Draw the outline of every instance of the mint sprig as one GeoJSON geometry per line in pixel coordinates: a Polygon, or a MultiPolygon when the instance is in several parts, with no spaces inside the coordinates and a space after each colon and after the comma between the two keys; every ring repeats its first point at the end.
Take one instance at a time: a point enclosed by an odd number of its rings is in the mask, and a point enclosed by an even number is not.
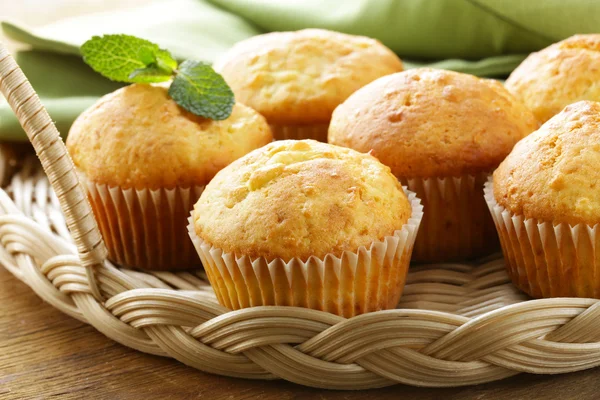
{"type": "Polygon", "coordinates": [[[215,120],[223,120],[230,116],[235,103],[234,94],[223,78],[208,64],[190,60],[185,61],[179,65],[168,51],[149,41],[133,36],[121,34],[112,35],[95,36],[83,44],[80,49],[85,62],[97,72],[109,79],[120,82],[133,83],[155,83],[173,80],[169,89],[169,94],[174,101],[183,108],[196,115],[215,120]]]}
{"type": "Polygon", "coordinates": [[[177,63],[168,51],[161,49],[155,44],[143,39],[128,35],[106,35],[101,37],[95,36],[80,47],[85,62],[102,75],[114,81],[132,83],[142,83],[163,82],[169,80],[173,72],[177,67],[177,63]],[[161,71],[155,74],[141,73],[150,70],[161,71]]]}
{"type": "Polygon", "coordinates": [[[187,110],[197,115],[208,113],[213,116],[212,119],[220,120],[225,119],[230,115],[233,106],[235,102],[233,93],[231,89],[227,84],[222,76],[215,72],[210,65],[197,61],[187,60],[180,65],[177,73],[169,89],[169,95],[180,105],[187,110]]]}

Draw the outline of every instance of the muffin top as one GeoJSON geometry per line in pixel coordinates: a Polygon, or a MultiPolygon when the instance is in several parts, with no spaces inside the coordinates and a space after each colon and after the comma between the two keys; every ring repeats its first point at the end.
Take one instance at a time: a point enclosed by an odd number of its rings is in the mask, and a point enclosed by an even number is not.
{"type": "Polygon", "coordinates": [[[274,142],[241,158],[219,172],[207,186],[194,208],[193,217],[196,234],[210,244],[239,256],[264,257],[268,260],[281,258],[287,261],[296,257],[306,261],[311,255],[321,258],[330,253],[339,256],[346,250],[354,252],[361,246],[369,247],[372,242],[393,234],[405,224],[411,215],[411,206],[401,186],[388,168],[369,155],[311,140],[296,141],[286,140],[274,142]]]}
{"type": "Polygon", "coordinates": [[[600,222],[600,102],[581,101],[570,105],[543,125],[540,129],[519,142],[494,173],[494,197],[499,204],[514,213],[528,218],[573,224],[583,223],[592,225],[600,222]]]}
{"type": "Polygon", "coordinates": [[[538,52],[530,54],[525,61],[515,69],[506,82],[506,88],[532,110],[540,122],[544,122],[559,112],[567,105],[582,100],[589,100],[600,101],[600,34],[590,34],[586,35],[576,35],[548,47],[538,52]]]}
{"type": "Polygon", "coordinates": [[[270,128],[262,116],[250,108],[240,104],[236,104],[230,117],[219,122],[194,115],[179,107],[169,96],[164,86],[134,84],[122,88],[101,98],[98,102],[79,116],[71,128],[67,140],[67,146],[77,168],[95,183],[113,186],[156,189],[180,186],[204,185],[222,168],[247,153],[270,142],[272,138],[270,128]]]}
{"type": "Polygon", "coordinates": [[[364,85],[380,77],[403,69],[400,59],[389,49],[374,39],[318,29],[308,29],[292,32],[275,32],[252,37],[238,43],[215,64],[215,69],[223,75],[239,101],[252,107],[265,116],[270,123],[286,125],[301,125],[325,123],[329,122],[333,110],[351,94],[364,85]]]}
{"type": "Polygon", "coordinates": [[[372,155],[388,166],[397,177],[439,177],[458,176],[493,170],[510,151],[516,142],[537,128],[538,124],[533,114],[507,92],[499,82],[450,71],[421,68],[383,77],[357,91],[335,110],[329,127],[328,142],[364,152],[372,151],[372,155]]]}

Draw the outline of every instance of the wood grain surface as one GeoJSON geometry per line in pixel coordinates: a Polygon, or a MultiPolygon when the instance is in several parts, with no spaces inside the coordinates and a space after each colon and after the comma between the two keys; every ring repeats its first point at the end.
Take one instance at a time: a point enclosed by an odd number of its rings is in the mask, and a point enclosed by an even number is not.
{"type": "Polygon", "coordinates": [[[600,369],[595,369],[566,375],[546,376],[520,375],[500,382],[465,388],[437,389],[418,388],[398,385],[382,389],[354,392],[317,390],[279,381],[253,381],[222,377],[199,372],[176,361],[140,353],[115,343],[90,327],[57,311],[37,297],[30,289],[0,266],[0,400],[57,398],[62,399],[195,399],[208,398],[212,400],[229,399],[265,399],[269,400],[306,399],[400,399],[404,400],[423,399],[465,400],[476,399],[539,399],[580,400],[600,398],[600,369]]]}

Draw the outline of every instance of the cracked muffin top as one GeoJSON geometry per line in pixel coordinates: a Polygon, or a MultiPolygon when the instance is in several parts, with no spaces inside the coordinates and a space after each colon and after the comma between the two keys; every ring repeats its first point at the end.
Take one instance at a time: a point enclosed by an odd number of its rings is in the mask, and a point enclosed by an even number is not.
{"type": "Polygon", "coordinates": [[[407,222],[411,215],[411,206],[402,188],[389,169],[370,155],[311,140],[295,141],[288,140],[274,142],[241,158],[219,172],[207,186],[193,209],[194,228],[197,235],[210,244],[238,256],[265,257],[268,261],[279,257],[287,261],[295,257],[305,261],[311,256],[322,258],[329,254],[340,256],[346,250],[355,252],[362,246],[369,247],[372,242],[390,236],[407,222]]]}
{"type": "Polygon", "coordinates": [[[292,32],[274,32],[252,37],[238,43],[215,64],[215,70],[221,73],[234,92],[237,100],[253,108],[266,117],[269,123],[285,125],[302,125],[326,123],[330,120],[332,111],[351,94],[364,85],[384,75],[402,71],[402,62],[392,51],[375,39],[319,29],[306,29],[292,32]]]}
{"type": "Polygon", "coordinates": [[[600,223],[600,102],[582,101],[568,106],[561,112],[549,120],[538,130],[519,142],[494,173],[494,196],[498,204],[518,215],[522,215],[527,219],[531,218],[559,223],[577,224],[582,223],[590,225],[600,223]]]}
{"type": "Polygon", "coordinates": [[[509,94],[498,81],[483,79],[467,74],[427,68],[420,68],[382,77],[357,91],[334,111],[328,134],[328,141],[333,144],[351,148],[363,152],[369,152],[389,167],[398,178],[415,178],[448,177],[492,171],[511,150],[514,144],[539,126],[531,111],[509,94]]]}
{"type": "Polygon", "coordinates": [[[600,34],[587,34],[585,35],[575,35],[530,55],[515,69],[506,82],[506,88],[516,97],[532,110],[542,124],[569,104],[582,100],[600,101],[600,34]]]}
{"type": "Polygon", "coordinates": [[[168,95],[166,87],[161,85],[132,84],[104,96],[95,104],[80,115],[71,127],[66,144],[76,167],[90,180],[96,183],[126,188],[151,189],[204,185],[222,168],[247,153],[272,141],[272,135],[266,120],[254,110],[239,103],[234,106],[232,114],[226,120],[216,121],[191,114],[176,104],[168,95]]]}

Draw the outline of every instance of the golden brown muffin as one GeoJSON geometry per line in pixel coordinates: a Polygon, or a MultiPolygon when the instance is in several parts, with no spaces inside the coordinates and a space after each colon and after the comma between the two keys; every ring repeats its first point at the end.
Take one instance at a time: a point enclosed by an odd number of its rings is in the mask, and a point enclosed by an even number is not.
{"type": "Polygon", "coordinates": [[[600,253],[594,250],[600,243],[600,238],[596,231],[596,226],[600,221],[600,156],[600,102],[581,101],[568,106],[560,113],[549,120],[538,130],[519,142],[494,173],[493,187],[486,186],[486,198],[497,226],[510,275],[517,286],[534,297],[578,296],[600,298],[600,253]]]}
{"type": "MultiPolygon", "coordinates": [[[[293,127],[321,129],[322,138],[309,137],[326,141],[326,130],[333,110],[357,89],[382,76],[403,70],[402,62],[392,51],[374,39],[318,29],[307,29],[294,32],[275,32],[253,37],[238,43],[215,64],[215,69],[222,74],[235,93],[237,100],[257,110],[275,127],[275,137],[279,139],[292,135],[293,127]]],[[[300,133],[307,134],[306,129],[300,133]]]]}
{"type": "Polygon", "coordinates": [[[192,207],[206,184],[220,169],[252,150],[270,142],[272,138],[269,126],[261,115],[245,105],[236,104],[230,117],[222,121],[215,121],[196,116],[180,108],[169,96],[164,86],[133,84],[105,96],[78,117],[71,129],[67,141],[67,147],[89,193],[89,198],[112,261],[124,266],[166,270],[199,267],[200,261],[186,237],[187,218],[192,207]]]}
{"type": "Polygon", "coordinates": [[[401,292],[412,248],[411,233],[416,233],[417,207],[409,201],[398,181],[385,166],[369,155],[311,140],[297,141],[277,141],[252,152],[220,171],[207,186],[194,208],[192,235],[207,245],[196,244],[208,275],[223,304],[233,308],[262,304],[297,305],[326,310],[347,315],[394,306],[401,292]],[[219,267],[223,252],[235,254],[239,270],[234,271],[234,263],[228,264],[228,272],[219,267]],[[347,298],[341,306],[337,300],[328,305],[329,295],[347,298]],[[381,261],[372,251],[390,256],[381,261]],[[392,237],[404,237],[402,247],[392,237]],[[260,265],[268,265],[267,271],[260,271],[260,265]],[[215,259],[215,248],[222,252],[215,259]],[[246,298],[241,300],[249,292],[256,293],[246,298]],[[355,291],[357,299],[351,299],[355,291]]]}
{"type": "Polygon", "coordinates": [[[515,143],[536,128],[538,124],[531,111],[512,97],[498,82],[455,72],[425,68],[412,70],[383,77],[357,91],[335,110],[329,129],[329,142],[371,154],[390,167],[393,173],[424,201],[425,214],[413,256],[413,260],[430,262],[453,260],[476,257],[492,251],[498,245],[495,230],[482,196],[482,188],[487,176],[510,151],[515,143]]]}
{"type": "Polygon", "coordinates": [[[140,84],[133,84],[120,89],[103,97],[94,105],[79,116],[74,123],[68,135],[67,146],[76,167],[95,183],[113,186],[156,189],[181,186],[206,185],[219,170],[245,154],[270,142],[272,138],[270,130],[263,117],[252,109],[239,103],[234,106],[231,116],[225,120],[215,121],[194,115],[179,107],[168,95],[166,87],[140,84]]]}
{"type": "Polygon", "coordinates": [[[219,173],[209,184],[194,208],[195,232],[205,240],[227,252],[238,252],[252,257],[281,258],[287,261],[295,257],[305,260],[312,255],[321,258],[330,253],[339,257],[344,250],[354,252],[361,246],[368,246],[375,240],[381,240],[403,226],[411,215],[411,207],[399,183],[386,167],[372,157],[350,150],[312,141],[279,141],[250,153],[219,173]]]}
{"type": "Polygon", "coordinates": [[[586,34],[573,36],[530,55],[515,69],[506,82],[506,88],[517,98],[532,110],[540,122],[544,122],[559,112],[567,105],[582,100],[600,101],[600,34],[586,34]]]}
{"type": "Polygon", "coordinates": [[[494,195],[499,205],[526,218],[555,221],[561,223],[594,225],[600,222],[600,153],[600,102],[581,101],[568,106],[538,130],[518,143],[512,152],[494,173],[494,195]]]}
{"type": "Polygon", "coordinates": [[[493,170],[511,150],[516,142],[537,128],[538,124],[530,111],[508,93],[499,82],[450,71],[421,68],[383,77],[359,90],[334,111],[329,131],[328,142],[372,154],[389,167],[397,177],[453,177],[493,170]]]}

